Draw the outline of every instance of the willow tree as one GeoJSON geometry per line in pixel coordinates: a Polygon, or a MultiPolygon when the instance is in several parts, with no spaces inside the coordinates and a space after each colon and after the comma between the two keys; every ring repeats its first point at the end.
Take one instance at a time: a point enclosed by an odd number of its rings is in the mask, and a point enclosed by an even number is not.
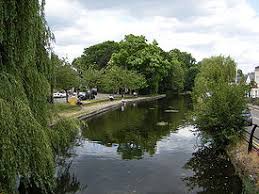
{"type": "Polygon", "coordinates": [[[22,180],[19,184],[28,185],[35,185],[44,192],[49,192],[52,188],[54,169],[54,161],[53,153],[49,139],[48,118],[48,106],[47,101],[49,94],[49,86],[52,79],[52,67],[49,58],[49,52],[48,50],[51,37],[44,16],[44,7],[45,1],[31,0],[0,0],[0,101],[0,193],[16,193],[17,180],[22,180]]]}
{"type": "Polygon", "coordinates": [[[244,84],[235,84],[236,62],[229,57],[217,56],[201,60],[200,71],[195,80],[195,86],[193,92],[194,107],[196,119],[195,120],[197,127],[202,130],[211,132],[214,136],[214,141],[220,146],[224,146],[235,139],[240,134],[244,128],[244,124],[243,112],[246,107],[246,99],[245,101],[246,87],[244,84]]]}

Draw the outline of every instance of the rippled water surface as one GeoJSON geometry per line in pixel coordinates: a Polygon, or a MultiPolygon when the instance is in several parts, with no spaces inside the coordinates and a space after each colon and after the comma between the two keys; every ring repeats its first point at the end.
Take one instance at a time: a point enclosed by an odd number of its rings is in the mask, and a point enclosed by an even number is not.
{"type": "Polygon", "coordinates": [[[168,193],[172,194],[193,193],[213,193],[217,194],[230,193],[241,193],[242,185],[239,177],[235,175],[234,169],[226,155],[218,152],[209,147],[202,146],[197,132],[194,132],[193,126],[189,125],[186,120],[188,111],[191,109],[191,102],[189,97],[179,96],[181,97],[173,97],[151,102],[144,102],[136,104],[130,104],[87,121],[82,128],[82,137],[81,144],[73,148],[72,153],[72,157],[67,159],[66,164],[61,168],[59,180],[59,190],[57,193],[87,193],[91,194],[122,193],[168,193]]]}

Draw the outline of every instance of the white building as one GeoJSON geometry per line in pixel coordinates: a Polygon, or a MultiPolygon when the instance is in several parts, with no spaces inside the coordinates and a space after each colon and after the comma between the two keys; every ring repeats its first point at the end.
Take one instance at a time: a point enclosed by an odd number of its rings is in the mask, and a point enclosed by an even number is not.
{"type": "Polygon", "coordinates": [[[259,87],[258,89],[259,85],[259,66],[257,67],[256,67],[254,72],[253,73],[249,73],[247,77],[246,83],[249,84],[251,84],[251,82],[255,82],[254,83],[250,92],[250,97],[255,98],[259,98],[259,87]]]}

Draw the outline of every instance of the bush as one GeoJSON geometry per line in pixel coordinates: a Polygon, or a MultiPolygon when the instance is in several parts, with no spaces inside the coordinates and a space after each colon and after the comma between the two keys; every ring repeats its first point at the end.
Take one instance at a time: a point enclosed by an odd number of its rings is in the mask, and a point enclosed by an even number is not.
{"type": "Polygon", "coordinates": [[[49,129],[50,133],[51,143],[53,149],[56,154],[65,154],[67,150],[68,149],[69,149],[75,140],[77,135],[78,135],[79,129],[79,121],[75,119],[60,119],[55,125],[49,129]]]}
{"type": "Polygon", "coordinates": [[[214,57],[204,60],[201,65],[201,70],[196,78],[193,96],[194,100],[194,104],[195,116],[196,118],[195,123],[197,127],[203,130],[208,131],[213,133],[213,139],[220,144],[224,145],[232,141],[241,133],[244,126],[244,120],[242,116],[242,112],[246,107],[246,100],[245,96],[246,92],[246,86],[241,84],[237,85],[233,84],[235,69],[234,62],[229,58],[220,57],[214,57]],[[230,73],[225,73],[228,71],[230,73]]]}

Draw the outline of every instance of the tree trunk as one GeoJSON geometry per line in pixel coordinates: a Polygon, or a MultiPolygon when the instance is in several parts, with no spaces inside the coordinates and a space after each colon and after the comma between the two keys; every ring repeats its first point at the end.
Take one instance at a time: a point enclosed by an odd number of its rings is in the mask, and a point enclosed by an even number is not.
{"type": "Polygon", "coordinates": [[[52,104],[54,103],[53,91],[54,91],[52,83],[51,85],[50,88],[51,86],[50,90],[49,103],[52,104]]]}
{"type": "Polygon", "coordinates": [[[65,90],[66,94],[66,103],[68,103],[68,90],[65,90]]]}

